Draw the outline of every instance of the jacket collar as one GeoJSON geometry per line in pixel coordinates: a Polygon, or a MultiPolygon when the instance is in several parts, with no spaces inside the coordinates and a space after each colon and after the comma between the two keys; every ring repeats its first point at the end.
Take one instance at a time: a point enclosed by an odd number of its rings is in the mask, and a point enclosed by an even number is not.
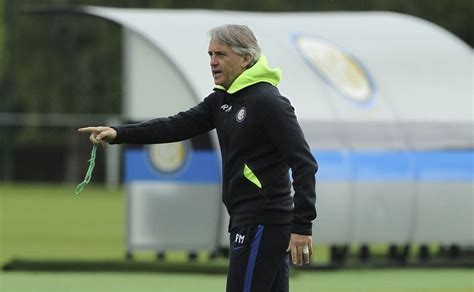
{"type": "Polygon", "coordinates": [[[215,89],[223,90],[231,94],[235,93],[251,85],[261,82],[266,82],[276,86],[279,84],[281,77],[281,70],[278,68],[269,68],[267,58],[262,54],[257,62],[251,67],[246,70],[238,76],[227,90],[223,87],[219,85],[216,86],[215,89]]]}

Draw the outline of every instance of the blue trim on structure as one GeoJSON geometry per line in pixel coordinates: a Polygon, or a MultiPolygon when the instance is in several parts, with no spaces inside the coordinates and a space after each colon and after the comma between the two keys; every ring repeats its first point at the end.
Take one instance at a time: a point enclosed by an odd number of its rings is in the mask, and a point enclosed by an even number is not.
{"type": "Polygon", "coordinates": [[[423,181],[427,180],[434,181],[438,180],[441,181],[474,181],[474,150],[464,150],[462,151],[436,151],[418,152],[415,154],[416,168],[416,175],[417,179],[423,181]]]}
{"type": "MultiPolygon", "coordinates": [[[[358,151],[314,150],[313,153],[320,167],[316,176],[319,182],[344,181],[360,182],[369,181],[397,181],[412,182],[416,181],[443,182],[472,182],[474,178],[474,150],[407,151],[386,151],[380,150],[358,151]]],[[[221,182],[221,177],[219,153],[213,150],[203,151],[194,151],[185,166],[177,172],[172,174],[160,173],[152,165],[145,149],[130,149],[125,152],[125,182],[138,181],[165,181],[181,183],[213,183],[217,184],[221,182]]]]}
{"type": "Polygon", "coordinates": [[[243,292],[250,292],[254,269],[257,256],[260,244],[261,238],[263,234],[264,229],[264,225],[258,225],[255,237],[251,244],[251,248],[246,271],[243,289],[243,292]]]}
{"type": "Polygon", "coordinates": [[[314,151],[313,154],[318,162],[319,168],[317,176],[318,181],[426,181],[433,182],[440,181],[452,181],[469,182],[474,180],[474,150],[468,150],[413,151],[377,151],[314,151]]]}
{"type": "Polygon", "coordinates": [[[149,155],[145,149],[130,149],[125,151],[125,169],[124,178],[125,182],[136,181],[174,181],[184,183],[220,183],[221,179],[220,170],[220,163],[217,151],[193,151],[192,155],[190,155],[189,160],[184,167],[177,172],[172,174],[168,174],[160,172],[151,164],[149,155]]]}

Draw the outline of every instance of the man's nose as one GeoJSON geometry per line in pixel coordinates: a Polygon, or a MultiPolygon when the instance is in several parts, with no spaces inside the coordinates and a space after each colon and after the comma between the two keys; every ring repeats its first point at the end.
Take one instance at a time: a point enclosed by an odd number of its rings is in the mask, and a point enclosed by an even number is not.
{"type": "Polygon", "coordinates": [[[210,59],[210,64],[211,66],[215,66],[218,65],[218,60],[216,56],[211,56],[210,59]]]}

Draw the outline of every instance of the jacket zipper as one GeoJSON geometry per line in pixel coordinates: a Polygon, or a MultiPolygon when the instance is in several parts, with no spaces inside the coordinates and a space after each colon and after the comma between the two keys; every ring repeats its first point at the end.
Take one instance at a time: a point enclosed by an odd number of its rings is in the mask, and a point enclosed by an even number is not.
{"type": "Polygon", "coordinates": [[[221,147],[223,146],[224,155],[223,156],[223,173],[225,173],[225,177],[223,177],[223,182],[225,186],[225,190],[224,190],[226,198],[227,203],[230,204],[229,196],[228,191],[228,178],[227,180],[228,172],[227,168],[228,160],[227,162],[228,154],[228,135],[227,131],[229,115],[231,111],[232,103],[231,105],[230,99],[227,92],[225,92],[224,104],[229,104],[230,108],[229,112],[225,111],[224,112],[224,117],[223,130],[224,138],[223,143],[225,145],[221,145],[221,147]]]}

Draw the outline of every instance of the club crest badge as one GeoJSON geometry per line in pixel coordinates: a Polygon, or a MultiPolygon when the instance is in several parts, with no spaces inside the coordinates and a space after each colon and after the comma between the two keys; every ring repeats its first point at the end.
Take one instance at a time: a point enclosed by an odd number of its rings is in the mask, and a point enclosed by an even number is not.
{"type": "Polygon", "coordinates": [[[245,118],[246,116],[246,109],[247,108],[243,107],[237,112],[236,117],[237,122],[241,123],[245,118]]]}
{"type": "Polygon", "coordinates": [[[149,156],[152,166],[161,174],[173,174],[177,172],[184,167],[187,161],[189,155],[188,146],[186,142],[180,142],[160,144],[154,144],[149,146],[149,156]]]}
{"type": "Polygon", "coordinates": [[[373,104],[376,91],[374,79],[372,78],[367,69],[356,57],[343,50],[337,46],[323,39],[302,35],[294,35],[293,41],[299,51],[304,58],[306,62],[317,74],[323,81],[334,89],[341,95],[354,102],[360,105],[369,105],[373,104]]]}

